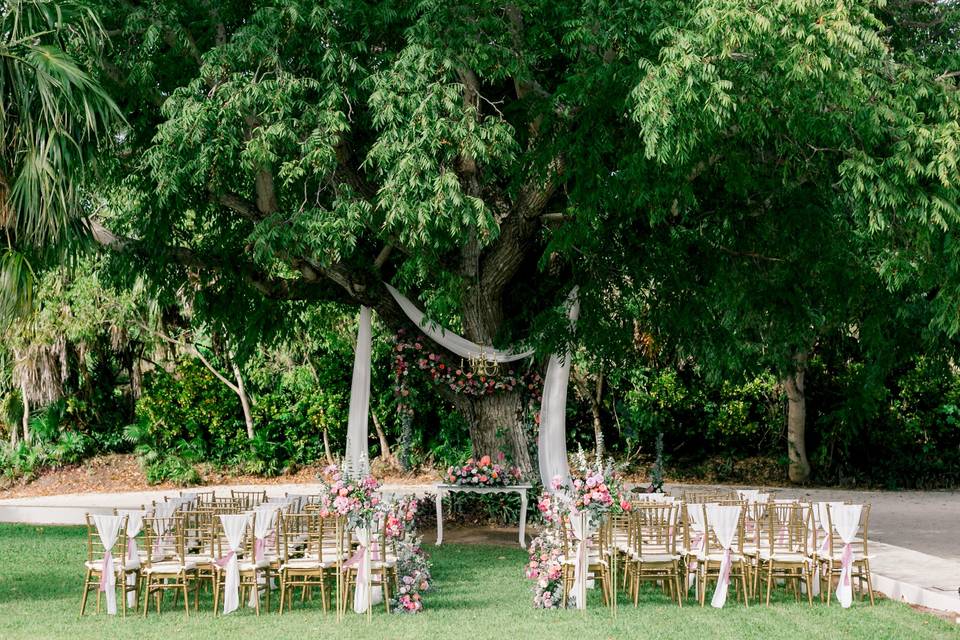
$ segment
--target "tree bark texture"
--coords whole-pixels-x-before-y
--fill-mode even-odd
[[[811,471],[807,456],[805,442],[806,404],[804,385],[805,368],[807,357],[807,353],[800,353],[795,358],[795,369],[785,377],[783,382],[788,401],[787,410],[787,434],[789,465],[788,472],[790,482],[801,483],[809,479]]]

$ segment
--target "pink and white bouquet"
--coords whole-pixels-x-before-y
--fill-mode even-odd
[[[569,484],[559,477],[554,478],[551,484],[554,493],[547,497],[556,502],[561,513],[567,514],[588,513],[592,526],[597,526],[607,514],[619,514],[630,511],[631,504],[624,490],[622,476],[615,470],[612,460],[605,462],[598,460],[593,464],[587,462],[586,457],[581,450],[577,457],[577,469],[572,471]]]
[[[331,515],[345,516],[351,526],[368,526],[381,509],[380,482],[374,477],[369,475],[361,478],[350,478],[334,464],[325,469],[321,482],[323,486],[320,501],[320,516],[325,517]]]
[[[444,481],[449,484],[456,485],[483,486],[502,486],[519,483],[522,479],[522,473],[518,467],[505,465],[505,458],[503,453],[497,453],[497,462],[493,461],[489,455],[485,455],[476,461],[471,457],[465,464],[450,466],[444,476]]]
[[[419,537],[409,537],[397,542],[397,555],[398,589],[392,601],[393,611],[397,613],[417,613],[423,610],[423,594],[430,590],[432,580],[430,570],[430,563],[422,549]]]

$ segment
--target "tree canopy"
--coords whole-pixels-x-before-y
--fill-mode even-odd
[[[148,278],[161,305],[189,305],[191,318],[233,338],[241,358],[310,317],[299,312],[322,302],[371,306],[391,331],[407,323],[381,282],[387,281],[418,299],[434,319],[482,344],[533,344],[541,356],[573,342],[595,363],[643,358],[638,340],[717,373],[770,370],[801,391],[806,355],[828,334],[881,335],[888,304],[946,336],[960,330],[960,257],[954,235],[958,222],[960,125],[955,4],[812,0],[661,2],[550,1],[488,2],[303,1],[118,3],[89,1],[108,38],[108,47],[84,58],[125,116],[106,148],[87,205],[93,238],[108,249],[119,278]],[[500,399],[448,396],[469,419],[475,449],[502,446],[523,459],[516,393]],[[560,303],[578,285],[583,313],[575,336],[567,327]]]

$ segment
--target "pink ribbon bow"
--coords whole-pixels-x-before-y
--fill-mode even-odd
[[[108,548],[105,552],[102,563],[100,580],[99,591],[106,592],[115,586],[114,565],[111,551]]]
[[[127,562],[131,563],[135,560],[139,560],[138,555],[138,550],[135,538],[128,538],[127,545]]]
[[[232,558],[234,558],[236,554],[235,551],[231,550],[225,555],[220,558],[215,560],[216,565],[221,568],[225,568]]]

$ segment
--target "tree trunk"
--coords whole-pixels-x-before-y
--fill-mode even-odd
[[[30,409],[27,390],[27,383],[25,379],[21,383],[21,389],[23,406],[22,421],[22,433],[24,442],[30,444],[32,440],[32,435],[29,427],[30,413]]]
[[[795,370],[786,376],[783,382],[788,401],[787,418],[787,434],[789,465],[788,474],[791,482],[799,483],[807,481],[810,475],[810,467],[807,457],[805,443],[806,404],[804,390],[804,378],[807,353],[800,353],[795,356]]]
[[[571,374],[579,395],[586,400],[590,408],[595,436],[595,452],[598,460],[603,458],[605,451],[604,440],[602,431],[601,406],[604,380],[602,372],[597,373],[595,388],[591,389],[588,378],[574,367],[571,367]]]
[[[251,408],[249,398],[246,392],[242,375],[238,366],[231,360],[231,364],[236,382],[236,386],[235,391],[240,399],[243,410],[246,429],[248,439],[253,439],[255,434]]]
[[[383,461],[389,464],[394,464],[395,459],[391,452],[386,435],[378,418],[375,412],[371,410],[370,415],[377,434],[381,450],[381,457]]]
[[[325,426],[323,429],[323,437],[324,451],[326,459],[328,465],[334,464],[334,460],[332,454],[329,441],[328,432],[327,428]]]
[[[479,397],[457,396],[455,403],[457,410],[468,420],[473,451],[476,456],[489,455],[493,457],[502,452],[521,470],[526,478],[532,477],[533,469],[527,445],[527,438],[520,420],[521,398],[520,391],[502,392]]]

